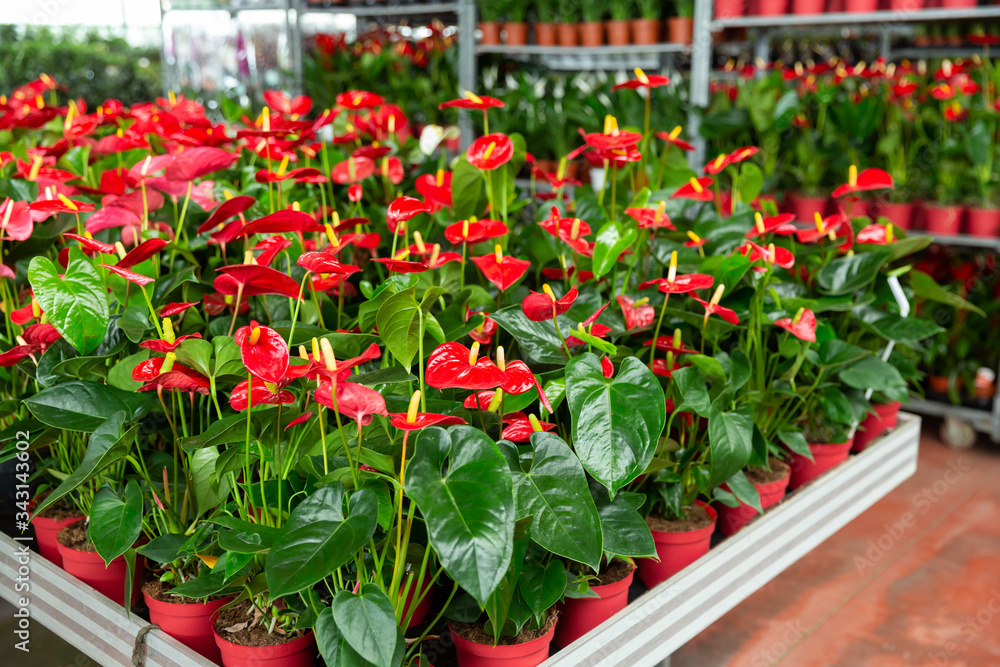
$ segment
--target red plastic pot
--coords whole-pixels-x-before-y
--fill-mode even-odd
[[[544,635],[534,640],[519,644],[496,646],[476,643],[462,637],[448,626],[455,645],[459,667],[534,667],[546,660],[549,654],[550,646],[555,633],[555,625]]]
[[[884,216],[892,222],[894,226],[907,230],[911,229],[913,223],[914,205],[911,203],[884,203],[881,207],[880,215]]]
[[[868,445],[880,436],[883,432],[896,426],[898,422],[898,414],[902,404],[898,401],[887,404],[875,404],[873,408],[874,412],[868,414],[864,420],[859,424],[854,440],[853,451],[858,452],[864,451]]]
[[[1000,209],[968,208],[966,224],[968,233],[973,236],[993,238],[1000,236]]]
[[[701,506],[705,508],[711,519],[711,524],[701,529],[682,532],[652,531],[659,561],[643,558],[636,561],[640,579],[649,589],[666,580],[692,563],[709,551],[711,538],[716,526],[718,514],[714,508],[700,501],[695,501]]]
[[[408,625],[411,628],[423,622],[427,615],[431,610],[433,598],[433,588],[429,588],[421,600],[413,610],[413,614]],[[411,585],[404,602],[403,617],[408,613],[416,591],[416,581]]]
[[[748,522],[758,515],[756,509],[742,502],[738,507],[719,506],[719,526],[723,535],[730,536],[734,534]],[[790,472],[782,478],[772,482],[754,485],[760,495],[761,505],[764,510],[778,503],[785,496],[789,484]],[[729,490],[727,485],[723,485],[724,489]]]
[[[969,8],[977,6],[977,0],[941,0],[941,8]]]
[[[788,198],[788,202],[789,212],[793,213],[798,221],[811,224],[814,220],[814,214],[817,212],[825,216],[828,201],[826,197],[812,197],[797,195],[797,194]]]
[[[853,437],[842,443],[824,443],[808,444],[813,457],[812,461],[808,457],[792,452],[791,463],[791,475],[788,486],[788,490],[794,490],[818,477],[823,473],[846,461],[854,444]]]
[[[787,12],[789,0],[757,0],[756,5],[756,14],[770,16],[783,15]]]
[[[715,4],[715,17],[721,19],[739,17],[745,15],[746,0],[717,0]]]
[[[925,228],[928,233],[943,235],[956,235],[960,233],[963,209],[959,206],[953,205],[940,205],[925,203],[923,208]]]
[[[38,549],[42,556],[57,566],[62,567],[62,558],[59,551],[58,534],[63,527],[79,521],[82,517],[72,517],[60,519],[53,519],[40,516],[36,516],[30,520],[34,527]]]
[[[628,590],[634,578],[635,567],[625,578],[613,584],[592,586],[591,590],[597,594],[598,598],[565,599],[552,643],[561,648],[567,646],[627,606]]]
[[[878,8],[878,0],[845,0],[845,7],[844,11],[852,13],[868,13],[876,11]]]
[[[314,667],[317,653],[315,635],[311,632],[295,640],[283,644],[268,646],[244,646],[230,642],[220,636],[213,626],[213,636],[221,654],[221,664],[225,667]]]
[[[889,9],[892,11],[917,11],[923,9],[925,5],[924,0],[889,0]]]
[[[870,200],[860,199],[854,199],[851,203],[850,209],[848,213],[850,218],[859,217],[873,217],[871,211],[871,206],[872,202]]]
[[[823,13],[826,5],[826,0],[792,0],[792,13],[799,15],[814,14]]]
[[[104,561],[98,553],[76,550],[59,543],[58,548],[64,570],[120,605],[125,606],[125,595],[124,590],[127,573],[127,566],[124,557],[115,558],[106,568]],[[137,556],[131,597],[128,606],[136,603],[139,597],[140,587],[139,583],[144,579],[144,559]]]
[[[217,663],[221,662],[221,652],[215,640],[215,635],[212,623],[214,614],[224,605],[232,599],[231,597],[209,602],[184,604],[160,601],[142,592],[150,614],[150,622],[160,627],[164,632],[213,662]]]

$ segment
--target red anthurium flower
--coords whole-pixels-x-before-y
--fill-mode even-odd
[[[482,345],[490,345],[497,328],[497,323],[485,313],[478,313],[483,315],[483,323],[469,332],[469,336],[476,342],[478,342]],[[467,322],[469,317],[475,313],[467,312],[466,317]]]
[[[602,374],[604,377],[609,379],[613,377],[614,373],[614,368],[612,363],[608,357],[604,356],[601,360]]]
[[[173,352],[184,340],[191,339],[199,339],[202,337],[200,333],[185,335],[174,337],[173,332],[172,325],[167,324],[170,328],[164,332],[165,339],[150,339],[139,344],[141,348],[148,349],[155,352],[164,353]],[[169,323],[169,316],[164,316],[165,320]]]
[[[326,274],[345,274],[349,275],[361,270],[357,266],[346,264],[341,264],[335,256],[325,252],[308,252],[302,254],[297,261],[298,265],[313,273]]]
[[[44,352],[50,345],[60,338],[60,335],[53,325],[46,323],[29,325],[21,336],[17,338],[18,345],[0,355],[0,367],[9,367],[30,356]]]
[[[746,238],[750,239],[770,233],[785,236],[796,233],[797,229],[793,223],[795,219],[795,215],[791,213],[781,214],[772,217],[764,218],[759,212],[755,212],[755,225],[747,232]]]
[[[2,233],[2,239],[11,239],[21,241],[29,239],[34,229],[28,202],[14,201],[7,197],[0,206],[0,233]]]
[[[497,244],[494,253],[472,258],[471,259],[489,281],[501,291],[505,291],[522,278],[530,265],[529,261],[502,254],[501,246]]]
[[[682,126],[677,126],[670,132],[658,132],[655,136],[685,151],[693,151],[695,147],[687,141],[679,138],[682,131]]]
[[[369,424],[373,421],[374,415],[389,416],[383,398],[379,392],[359,384],[351,382],[342,382],[322,382],[315,392],[316,401],[337,411],[364,426]],[[334,385],[336,389],[336,402],[333,398]]]
[[[692,248],[702,248],[705,244],[709,242],[709,239],[698,236],[694,231],[688,230],[686,234],[689,240],[684,243],[685,247]],[[704,252],[699,250],[699,252]]]
[[[198,228],[198,233],[203,233],[213,229],[222,224],[234,216],[242,213],[251,208],[257,202],[253,197],[245,195],[241,195],[225,201],[218,205],[206,221]]]
[[[426,271],[430,268],[427,263],[420,261],[414,261],[406,259],[410,256],[410,250],[404,248],[392,258],[377,258],[372,261],[380,263],[393,273],[421,273]]]
[[[458,343],[444,343],[436,348],[428,358],[425,373],[425,380],[428,385],[440,389],[456,387],[473,390],[491,389],[499,386],[507,380],[507,375],[486,357],[478,357],[479,343],[473,343],[471,350]]]
[[[794,318],[786,317],[775,320],[774,324],[786,330],[793,335],[801,340],[809,342],[816,342],[816,332],[817,320],[814,312],[808,309],[800,308]]]
[[[711,201],[713,197],[710,187],[714,181],[711,177],[694,178],[692,177],[689,182],[679,188],[671,195],[670,199],[688,199],[696,201]]]
[[[578,218],[565,218],[560,216],[557,208],[553,206],[549,218],[539,222],[539,226],[569,246],[576,252],[588,257],[592,256],[592,245],[583,238],[591,233],[591,228],[586,222]]]
[[[272,172],[266,169],[259,170],[255,175],[255,180],[259,183],[266,183],[283,182],[289,180],[293,180],[298,183],[325,183],[327,179],[320,170],[314,167],[303,167],[285,171],[281,168],[287,164],[283,158],[282,163],[277,172]]]
[[[41,199],[29,204],[28,208],[34,212],[49,214],[64,213],[73,213],[75,214],[94,211],[95,206],[93,204],[72,200],[61,194],[55,199]]]
[[[616,298],[621,309],[625,322],[626,330],[630,332],[651,326],[655,319],[655,311],[654,307],[648,304],[649,299],[645,298],[635,301],[630,297],[626,295],[618,295]]]
[[[513,144],[508,136],[502,133],[492,133],[476,139],[469,147],[466,154],[468,162],[478,169],[483,170],[494,170],[511,160],[514,152]]]
[[[363,197],[363,188],[360,184],[354,183],[356,184],[351,184],[348,188],[348,196],[349,200],[353,203],[357,203],[361,201]]]
[[[439,109],[452,108],[456,108],[474,110],[485,110],[491,108],[501,108],[505,106],[503,101],[489,96],[479,96],[467,91],[464,97],[442,103],[439,105]]]
[[[642,69],[636,68],[634,71],[636,78],[617,84],[612,87],[613,91],[625,88],[635,90],[641,88],[651,89],[670,84],[669,77],[661,75],[648,75],[644,73]]]
[[[661,336],[656,339],[655,343],[657,351],[670,352],[675,355],[694,353],[698,351],[694,349],[685,347],[681,337],[680,329],[677,329],[673,336]],[[643,346],[653,346],[653,339],[643,342]]]
[[[452,172],[439,169],[435,174],[425,174],[416,178],[415,183],[416,190],[428,203],[440,207],[452,207]]]
[[[265,101],[271,109],[275,110],[282,114],[297,116],[302,116],[308,114],[312,108],[313,103],[310,97],[302,95],[291,98],[282,91],[274,90],[268,90],[263,93]]]
[[[121,267],[115,265],[99,264],[98,266],[105,268],[114,273],[122,277],[128,281],[143,287],[148,284],[154,282],[153,278],[142,275]]]
[[[335,183],[342,184],[356,183],[364,180],[372,176],[376,170],[376,163],[371,158],[365,157],[352,157],[340,162],[333,167],[331,171],[331,178]]]
[[[253,251],[259,251],[255,261],[262,266],[269,266],[277,255],[282,251],[292,245],[292,241],[280,236],[270,236],[261,241],[253,247]]]
[[[956,100],[945,109],[943,115],[946,120],[950,122],[958,122],[964,120],[968,113],[968,109],[963,108]]]
[[[277,385],[255,377],[250,379],[241,381],[233,390],[230,399],[230,406],[238,412],[245,411],[250,405],[252,400],[252,406],[286,404],[295,402],[295,397],[290,391],[279,389]]]
[[[474,217],[469,219],[454,223],[445,228],[444,233],[446,239],[453,244],[474,244],[503,236],[509,232],[508,228],[503,222],[494,220],[478,220]]]
[[[378,169],[379,174],[390,182],[397,185],[402,182],[405,175],[404,167],[401,160],[397,157],[393,156],[383,158]]]
[[[771,244],[766,248],[749,241],[738,248],[738,252],[748,257],[750,262],[763,261],[776,266],[787,269],[791,269],[795,263],[795,257],[790,251],[782,247]],[[767,270],[763,267],[754,267],[754,271],[763,272]]]
[[[578,325],[578,329],[581,327],[590,334],[598,338],[604,338],[611,332],[610,328],[602,324],[595,322],[599,317],[610,304],[610,302],[604,304],[585,320]],[[572,347],[581,346],[586,344],[581,340],[571,335],[566,337],[567,346]]]
[[[286,431],[294,426],[304,423],[311,419],[313,415],[313,411],[307,411],[298,417],[289,422],[284,428]]]
[[[672,281],[669,277],[649,280],[643,282],[638,285],[638,289],[643,290],[656,285],[660,291],[666,294],[685,293],[695,290],[709,288],[714,284],[714,277],[703,274],[685,274],[687,275],[676,276]]]
[[[407,196],[403,196],[396,199],[390,203],[387,209],[387,224],[390,230],[394,233],[401,222],[408,221],[418,214],[431,212],[432,207],[416,198]]]
[[[576,286],[571,289],[562,297],[557,300],[549,286],[544,284],[542,293],[531,291],[522,303],[522,309],[528,319],[536,322],[548,320],[566,312],[578,296],[578,290]]]
[[[517,443],[529,442],[531,435],[537,432],[543,432],[550,431],[556,428],[556,424],[540,421],[533,415],[529,416],[525,416],[523,412],[516,412],[504,416],[503,423],[506,424],[501,434],[501,438]]]
[[[801,229],[796,232],[796,237],[799,242],[804,243],[814,243],[826,237],[831,238],[835,238],[837,232],[844,224],[850,224],[843,212],[839,212],[824,219],[818,212],[814,214],[815,227],[811,228]]]
[[[711,314],[716,314],[725,321],[733,325],[739,324],[739,319],[734,310],[719,305],[725,286],[720,284],[716,289],[710,301],[707,302],[693,294],[689,296],[703,306],[705,310],[705,321]]]
[[[260,325],[255,321],[251,321],[250,326],[241,327],[235,334],[235,342],[241,347],[241,355],[244,365],[251,374],[265,381],[277,384],[281,382],[290,363],[289,347],[280,334],[268,327]]]
[[[181,313],[189,308],[197,305],[197,302],[181,302],[179,303],[170,303],[162,307],[160,311],[160,317],[169,317]]]
[[[420,392],[416,391],[412,396],[406,413],[390,413],[390,421],[393,426],[405,431],[412,431],[435,425],[443,426],[459,424],[466,424],[465,420],[456,416],[432,413],[424,413],[418,412],[420,400]]]
[[[687,366],[687,364],[682,364],[672,359],[673,363],[669,365],[666,359],[658,358],[653,361],[651,369],[654,374],[659,376],[671,378],[674,372]]]
[[[223,295],[236,295],[240,293],[244,296],[275,294],[298,299],[299,291],[299,284],[289,276],[272,268],[251,264],[244,264],[222,267],[216,270],[222,275],[217,276],[214,282],[215,289]]]
[[[506,394],[519,395],[527,392],[534,388],[536,389],[542,404],[550,413],[554,411],[537,378],[523,361],[519,360],[505,362],[503,348],[498,346],[497,353],[498,366],[507,374],[507,379],[500,387]]]
[[[89,238],[72,233],[66,233],[62,236],[78,241],[80,247],[84,254],[90,256],[99,253],[115,255],[115,248],[113,244],[108,244]]]
[[[194,370],[175,362],[169,370],[162,370],[154,377],[146,381],[137,391],[156,391],[165,390],[193,392],[205,395],[209,393],[211,384],[209,378]]]
[[[848,182],[840,186],[833,192],[832,197],[837,198],[850,194],[879,189],[890,189],[894,187],[893,179],[886,171],[874,168],[868,168],[858,173],[856,166],[850,165]]]
[[[745,146],[735,150],[728,155],[729,164],[736,164],[745,160],[757,154],[761,150],[757,147],[751,146]]]
[[[130,268],[148,259],[160,251],[168,244],[167,240],[156,238],[146,241],[135,247],[116,263],[116,266],[122,268]]]
[[[727,167],[731,164],[731,159],[729,155],[725,154],[719,154],[717,157],[704,166],[704,170],[707,174],[716,175],[723,171]]]
[[[384,103],[384,98],[377,94],[368,91],[352,90],[337,95],[335,100],[337,105],[346,109],[355,111],[375,107]]]
[[[23,325],[27,324],[36,318],[40,318],[44,311],[43,311],[32,293],[32,297],[26,305],[18,309],[11,311],[11,320],[14,324]]]
[[[247,223],[240,231],[236,238],[246,237],[255,234],[295,233],[299,234],[323,231],[323,226],[318,223],[313,216],[294,209],[284,209]]]
[[[166,167],[165,174],[166,180],[189,182],[213,172],[230,168],[239,158],[239,154],[214,147],[195,147],[187,149],[176,155]]]
[[[637,221],[639,229],[656,229],[663,228],[675,230],[676,228],[664,211],[665,207],[665,202],[661,201],[656,208],[648,207],[630,207],[625,209],[625,213]]]
[[[870,244],[885,245],[893,242],[894,234],[894,228],[892,223],[882,225],[873,223],[860,230],[857,235],[856,242],[860,244]]]
[[[642,135],[636,132],[619,130],[617,120],[608,114],[605,118],[603,132],[585,133],[580,130],[586,145],[599,151],[607,151],[619,149],[626,149],[639,143],[642,139]]]

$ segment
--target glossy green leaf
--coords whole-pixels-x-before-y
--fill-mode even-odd
[[[675,412],[690,410],[703,417],[707,417],[711,407],[711,401],[705,379],[697,368],[693,366],[687,366],[674,371],[672,378],[674,387],[679,394],[680,400],[675,402]]]
[[[47,425],[66,430],[92,432],[117,412],[124,412],[129,420],[137,419],[145,413],[149,406],[150,396],[143,394],[129,393],[111,386],[85,381],[73,381],[53,386],[25,399],[24,403],[36,418]]]
[[[526,356],[539,363],[563,363],[567,358],[551,320],[536,322],[529,320],[519,305],[504,308],[490,315],[501,327],[515,338]],[[565,316],[558,319],[564,336],[569,335],[569,329],[572,323]]]
[[[779,439],[784,444],[794,453],[807,457],[810,461],[814,460],[812,453],[804,436],[800,430],[790,427],[786,427],[778,430],[777,435]]]
[[[625,491],[618,493],[613,500],[608,497],[607,491],[595,483],[589,485],[600,517],[604,542],[604,551],[609,554],[626,557],[654,557],[656,553],[655,544],[650,530],[643,517],[638,511],[646,497],[642,494]]]
[[[109,320],[108,298],[104,281],[90,262],[76,249],[70,251],[70,261],[65,273],[60,277],[61,270],[45,257],[35,257],[30,264],[28,275],[35,297],[51,322],[63,337],[82,355],[87,355],[96,349],[103,341]]]
[[[328,667],[367,667],[371,664],[352,648],[338,627],[331,608],[325,608],[318,616],[314,628],[318,648],[324,663]]]
[[[620,230],[617,223],[612,221],[605,224],[598,230],[593,250],[592,269],[596,278],[602,277],[612,269],[618,260],[619,255],[635,241],[638,235],[637,231],[633,226],[625,230]]]
[[[489,620],[485,628],[487,632],[492,632],[495,640],[499,640],[501,634],[511,622],[519,626],[517,619],[511,618],[510,613],[514,605],[517,592],[517,585],[530,541],[529,534],[533,517],[529,516],[518,520],[515,524],[514,537],[511,561],[504,578],[489,597],[485,605],[485,610]]]
[[[535,622],[540,625],[544,621],[547,611],[562,598],[566,590],[567,580],[563,563],[557,559],[553,559],[545,565],[533,560],[525,561],[516,585],[522,598],[535,618]]]
[[[135,543],[141,533],[142,527],[143,499],[138,485],[135,480],[129,480],[124,490],[124,499],[120,498],[110,486],[105,485],[96,493],[91,507],[88,533],[97,553],[102,557],[107,565]]]
[[[422,430],[416,438],[414,455],[406,470],[405,491],[417,504],[426,523],[430,542],[448,574],[483,606],[507,571],[512,554],[515,513],[510,471],[496,444],[481,431],[469,426],[454,426],[447,431],[436,426]]]
[[[875,356],[869,356],[841,371],[839,375],[841,381],[851,387],[863,390],[872,389],[876,391],[891,391],[906,386],[906,382],[894,366]]]
[[[728,479],[747,465],[752,451],[753,429],[753,408],[749,405],[744,405],[731,412],[723,412],[717,404],[712,406],[708,421],[708,429],[711,467],[710,486],[714,487]]]
[[[762,506],[758,490],[749,480],[743,471],[739,470],[726,481],[728,487],[736,499],[751,506],[759,513],[763,512]]]
[[[909,273],[911,286],[916,297],[952,306],[959,309],[969,310],[982,316],[986,314],[979,308],[965,299],[941,286],[929,275],[918,270],[911,270]]]
[[[377,585],[368,583],[362,586],[358,594],[345,590],[340,590],[332,602],[331,608],[334,620],[340,633],[350,646],[363,658],[377,667],[392,667],[399,664],[394,661],[394,655],[402,640],[402,636],[396,624],[395,612],[392,604],[386,595]]]
[[[376,319],[380,338],[397,361],[404,367],[410,367],[418,352],[421,332],[419,315],[420,309],[414,297],[414,289],[409,289],[388,297],[379,310]]]
[[[133,343],[139,343],[145,336],[146,332],[152,330],[154,327],[150,320],[150,316],[147,306],[143,305],[131,305],[125,309],[121,316],[117,321],[117,325]]]
[[[835,258],[817,272],[815,278],[820,291],[825,294],[833,296],[852,293],[873,283],[879,270],[888,259],[889,255],[888,251],[863,253]]]
[[[604,378],[599,359],[593,354],[587,353],[570,360],[566,367],[567,402],[573,419],[572,430],[574,447],[585,469],[596,479],[606,486],[612,495],[620,488],[643,472],[652,458],[660,434],[665,424],[665,400],[658,378],[635,357],[626,358],[612,379]]]
[[[838,339],[831,339],[820,344],[818,352],[818,364],[823,367],[830,368],[854,362],[859,360],[869,355],[868,351]]]
[[[740,168],[739,191],[741,200],[748,204],[754,201],[761,193],[764,183],[764,175],[761,169],[755,164],[751,162],[744,162]]]
[[[922,341],[945,331],[946,330],[930,320],[912,317],[901,317],[895,314],[888,314],[883,317],[867,324],[885,339],[894,341],[898,344],[913,346]]]

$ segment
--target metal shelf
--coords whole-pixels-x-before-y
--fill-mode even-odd
[[[372,5],[352,5],[346,4],[326,6],[306,4],[304,8],[304,13],[325,13],[352,14],[358,17],[384,17],[419,16],[435,14],[454,14],[458,12],[459,2],[438,2],[434,3],[398,5],[388,3]]]
[[[162,0],[162,12],[212,11],[227,11],[231,13],[236,13],[246,11],[272,11],[276,10],[283,11],[287,9],[286,3],[282,0],[261,4],[248,2],[244,3],[238,3],[236,2],[228,4],[218,3],[207,3],[188,6],[176,6],[168,0]]]
[[[957,58],[969,58],[977,55],[983,56],[984,48],[976,46],[941,46],[913,47],[892,48],[892,56],[895,60],[899,58],[918,59]],[[989,57],[994,58],[1000,57],[998,53],[991,53]]]
[[[711,20],[710,25],[711,31],[716,32],[726,28],[775,28],[793,26],[818,26],[884,23],[908,23],[930,21],[948,21],[971,20],[1000,17],[1000,6],[946,9],[940,8],[911,11],[881,11],[866,13],[839,12],[803,15],[789,14],[773,16],[745,16]]]
[[[1000,238],[981,237],[963,234],[955,235],[926,234],[922,232],[913,232],[910,236],[930,236],[934,242],[943,245],[962,246],[972,248],[981,248],[992,249],[1000,252]]]
[[[690,46],[677,43],[660,43],[651,45],[606,46],[594,47],[569,47],[528,45],[518,46],[497,45],[493,46],[478,45],[476,50],[478,54],[495,54],[517,60],[531,60],[539,62],[549,69],[561,71],[613,71],[638,68],[656,70],[662,65],[661,58],[666,54],[690,53]]]
[[[15,592],[15,581],[20,565],[16,556],[19,546],[31,543],[17,541],[0,532],[0,596],[20,608],[19,598],[28,597],[31,622],[40,624],[57,632],[60,637],[101,665],[131,665],[137,634],[148,625],[145,621],[133,614],[128,617],[122,607],[50,562],[34,551],[30,551],[29,574],[30,591]],[[215,667],[213,663],[156,628],[145,634],[144,666],[149,667]]]
[[[978,432],[988,434],[995,442],[1000,438],[1000,433],[998,433],[997,417],[992,409],[980,409],[932,400],[911,398],[907,408],[916,413],[928,416],[957,418],[968,423]]]
[[[526,45],[516,46],[500,45],[490,46],[478,45],[475,50],[479,54],[493,53],[508,55],[560,55],[582,57],[588,57],[606,55],[628,55],[658,53],[681,53],[690,51],[690,45],[675,43],[658,43],[649,45],[633,45],[615,46],[607,45],[596,47],[573,47]]]
[[[916,472],[921,418],[901,413],[898,426],[862,452],[792,494],[680,573],[643,595],[619,613],[543,663],[543,667],[597,666],[606,667],[649,667],[665,660],[675,651],[898,486]]]

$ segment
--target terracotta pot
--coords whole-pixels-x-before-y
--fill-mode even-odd
[[[534,26],[536,44],[540,46],[554,46],[556,43],[556,32],[557,34],[556,24],[552,23],[536,23]]]
[[[715,12],[716,18],[722,19],[740,17],[745,15],[746,11],[746,0],[717,0],[715,6]]]
[[[815,197],[796,195],[790,197],[787,205],[789,212],[793,213],[798,221],[804,223],[812,224],[814,220],[814,214],[817,212],[824,216],[828,205],[828,199],[825,197]]]
[[[948,393],[949,387],[949,376],[931,375],[928,378],[928,386],[933,393],[944,394]]]
[[[80,520],[81,516],[58,519],[37,516],[31,519],[31,523],[34,527],[38,549],[42,556],[57,566],[62,567],[62,558],[59,551],[59,545],[57,537],[60,530],[64,527]]]
[[[577,24],[569,23],[560,23],[558,26],[558,40],[559,46],[566,47],[574,47],[578,45],[577,36]]]
[[[749,521],[758,515],[756,509],[742,502],[738,507],[719,506],[719,526],[723,535],[730,536],[737,532]],[[786,494],[791,472],[789,468],[788,474],[776,481],[754,485],[760,495],[761,505],[764,510],[778,503]],[[722,486],[728,490],[727,486]]]
[[[895,427],[898,422],[898,414],[902,404],[898,401],[887,404],[873,404],[873,412],[869,413],[859,425],[854,438],[853,452],[862,452],[883,433],[887,430]]]
[[[635,568],[633,568],[625,578],[612,584],[592,586],[591,590],[597,594],[598,598],[565,599],[552,643],[561,648],[567,646],[627,606],[628,598],[628,590],[634,578]]]
[[[504,22],[505,41],[508,46],[524,46],[527,42],[527,24],[523,22]]]
[[[667,19],[668,39],[669,43],[686,44],[692,43],[693,25],[693,19],[689,17],[671,17]]]
[[[711,537],[715,529],[719,514],[714,508],[700,501],[696,501],[698,505],[703,506],[711,519],[710,525],[700,529],[682,532],[651,531],[655,542],[659,562],[653,559],[637,559],[639,577],[648,588],[652,588],[669,578],[689,565],[708,552],[710,548]]]
[[[893,225],[902,229],[908,230],[912,228],[913,221],[914,205],[911,203],[883,203],[879,214],[889,219]]]
[[[756,14],[769,16],[782,15],[787,12],[789,0],[757,0]]]
[[[956,235],[960,233],[963,209],[959,206],[953,205],[924,204],[924,210],[925,230],[931,234],[948,235]]]
[[[634,44],[643,45],[650,45],[658,43],[660,36],[660,21],[657,19],[633,19],[631,22],[632,38]]]
[[[495,22],[481,22],[477,25],[482,34],[481,40],[481,44],[485,46],[492,46],[500,44],[500,24]]]
[[[868,13],[876,11],[878,8],[878,0],[845,0],[844,11],[852,13]]]
[[[1000,235],[1000,209],[966,208],[967,217],[966,224],[968,234],[972,236],[994,238]]]
[[[215,613],[223,606],[230,601],[232,597],[201,603],[192,603],[186,604],[160,601],[142,592],[150,614],[150,622],[159,626],[164,632],[213,662],[218,663],[222,660],[220,649],[215,640],[215,635],[212,623]]]
[[[624,46],[629,44],[629,31],[630,25],[627,20],[620,20],[618,21],[609,21],[605,22],[605,26],[607,34],[607,41],[609,45],[616,46]]]
[[[311,632],[297,639],[287,643],[269,646],[245,646],[233,643],[223,638],[213,629],[214,639],[221,652],[223,667],[314,667],[317,654],[315,635]]]
[[[99,553],[76,550],[59,543],[58,547],[64,570],[120,605],[125,606],[125,583],[127,575],[127,567],[125,559],[121,556],[111,561],[107,567]],[[139,600],[140,586],[145,571],[143,558],[137,556],[131,598],[128,602],[129,608]]]
[[[604,22],[596,21],[598,22],[584,22],[579,25],[580,42],[583,47],[598,47],[603,45],[604,39]]]
[[[889,0],[888,6],[891,11],[915,11],[923,9],[925,5],[924,0]]]
[[[496,646],[476,643],[462,637],[449,627],[450,633],[455,645],[459,667],[534,667],[547,659],[551,643],[555,633],[555,625],[544,635],[534,640],[519,644]]]
[[[799,15],[816,14],[823,13],[826,5],[826,0],[792,0],[792,13]]]
[[[941,0],[940,6],[943,8],[969,8],[977,6],[977,0]]]
[[[807,457],[796,453],[792,453],[791,462],[791,477],[789,481],[788,490],[794,490],[818,477],[822,474],[847,460],[854,443],[853,438],[843,443],[832,443],[826,444],[810,443],[809,448],[813,456],[813,461]]]

